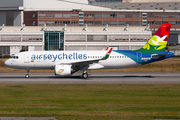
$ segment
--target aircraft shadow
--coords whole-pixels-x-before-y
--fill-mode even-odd
[[[31,79],[39,79],[43,78],[58,79],[81,79],[85,80],[80,76],[82,75],[76,75],[63,77],[61,76],[62,77],[58,76],[36,76],[30,75],[30,78],[24,78],[24,76],[3,76],[1,77],[0,75],[0,79],[28,79],[26,80]],[[105,79],[120,78],[139,78],[137,77],[142,78],[153,78],[156,76],[137,76],[133,75],[119,76],[112,76],[114,75],[110,76],[97,76],[99,75],[93,76],[89,75],[89,78],[88,76],[87,80],[90,79],[96,78]]]
[[[88,75],[90,76],[86,79],[84,79],[80,76],[82,75],[76,75],[61,77],[63,76],[36,76],[30,75],[30,78],[24,78],[24,76],[0,76],[0,79],[18,79],[22,80],[23,79],[27,79],[27,81],[31,79],[44,79],[42,78],[47,79],[73,79],[77,80],[78,79],[86,80],[99,79],[97,78],[102,79],[120,79],[133,78],[131,79],[136,78],[166,78],[168,79],[175,78],[179,79],[180,76],[162,76],[164,75],[160,76],[144,75],[140,76],[142,75],[129,75],[115,76],[117,75],[113,76],[115,75],[107,76],[103,76],[99,75],[101,76],[95,75],[96,76],[91,76],[91,74]]]
[[[135,78],[139,77],[143,78],[142,77],[148,78],[152,78],[154,77],[150,75],[144,76],[137,76],[139,75],[135,76],[137,75],[132,75],[118,76],[115,75],[114,77],[114,75],[110,76],[101,76],[95,75],[97,76],[91,76],[91,74],[88,75],[90,76],[86,79],[95,78],[132,78],[137,77]],[[70,76],[64,76],[66,77],[58,76],[49,76],[44,78],[62,78],[66,79],[67,78],[68,79],[72,79],[70,78],[75,79],[77,79],[75,78],[80,79],[78,78],[83,79],[81,76],[82,75],[74,75]]]

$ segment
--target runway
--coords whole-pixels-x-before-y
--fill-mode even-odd
[[[24,78],[24,77],[26,73],[0,73],[0,84],[180,84],[180,73],[135,73],[129,73],[109,72],[98,72],[96,73],[89,73],[89,77],[86,79],[82,79],[81,77],[81,73],[77,73],[71,76],[65,77],[60,77],[54,76],[54,73],[30,73],[30,78]]]

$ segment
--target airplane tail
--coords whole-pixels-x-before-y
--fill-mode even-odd
[[[171,23],[165,23],[161,25],[161,26],[151,38],[141,49],[137,50],[135,50],[136,52],[151,53],[161,52],[165,52],[169,36],[170,29],[171,27]]]

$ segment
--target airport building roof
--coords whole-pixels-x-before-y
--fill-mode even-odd
[[[171,2],[179,2],[179,0],[122,0],[122,2],[136,3],[158,3]]]
[[[123,10],[164,10],[162,9],[167,10],[180,10],[180,1],[178,2],[164,2],[156,3],[158,2],[150,3],[152,2],[148,3],[130,3],[126,2],[122,3],[114,3],[110,4],[102,5],[102,7],[106,7],[114,9]]]
[[[32,32],[32,31],[36,32],[53,31],[58,31],[75,32],[82,32],[80,33],[85,32],[112,32],[110,33],[116,32],[120,32],[118,33],[125,32],[125,33],[132,32],[150,32],[151,34],[151,31],[149,31],[149,28],[145,26],[130,26],[116,27],[112,26],[114,27],[108,26],[110,27],[106,26],[77,26],[71,27],[73,26],[55,27],[39,26],[4,26],[4,27],[0,29],[0,33],[10,32],[10,33],[14,32],[18,33],[16,32]]]
[[[88,0],[89,2],[89,4],[93,5],[98,6],[106,4],[117,3],[118,2],[122,2],[122,0]]]
[[[0,0],[0,10],[16,10],[33,11],[76,11],[74,10],[83,11],[105,11],[103,10],[107,11],[112,10],[109,8],[101,7],[97,6],[93,6],[89,5],[84,2],[78,2],[78,0],[73,1],[67,0]]]
[[[170,2],[164,3],[130,3],[126,2],[122,3],[121,2],[117,3],[108,4],[100,6],[97,6],[89,5],[83,2],[78,2],[78,0],[73,1],[71,0],[0,0],[0,10],[11,10],[30,11],[71,11],[77,12],[81,11],[88,12],[180,12],[180,2],[176,2],[168,3]]]

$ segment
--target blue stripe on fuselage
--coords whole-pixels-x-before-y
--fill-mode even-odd
[[[174,55],[174,53],[170,52],[165,52],[151,53],[145,53],[137,52],[129,50],[113,50],[114,52],[122,54],[129,57],[134,61],[137,63],[141,64],[145,64],[153,62],[162,60],[168,58],[173,57]],[[168,53],[172,53],[171,54],[160,57],[157,59],[152,59],[151,56],[155,54],[157,55],[168,54]]]

